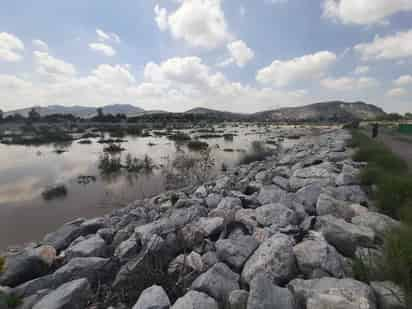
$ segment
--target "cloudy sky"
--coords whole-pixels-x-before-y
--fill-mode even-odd
[[[0,13],[0,109],[8,110],[30,106],[56,104],[98,106],[121,103],[134,105],[147,109],[180,111],[199,106],[239,112],[250,112],[287,106],[295,106],[332,99],[361,100],[378,105],[387,111],[403,112],[412,111],[412,0],[120,0],[75,0],[67,1],[45,0],[14,0],[2,2]]]

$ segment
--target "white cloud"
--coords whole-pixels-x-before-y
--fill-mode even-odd
[[[115,49],[111,46],[103,43],[90,43],[89,46],[90,49],[94,51],[98,52],[106,56],[108,56],[110,57],[115,55],[116,53]]]
[[[339,78],[325,78],[320,81],[321,86],[325,88],[337,91],[346,91],[363,89],[375,87],[380,83],[376,79],[368,77],[355,78],[349,77],[341,77]]]
[[[253,50],[248,47],[242,40],[238,40],[230,43],[227,46],[228,49],[232,59],[236,62],[237,66],[242,67],[254,58],[255,55]]]
[[[246,14],[246,9],[242,4],[239,8],[239,12],[240,16],[244,17]]]
[[[386,96],[393,97],[400,97],[408,95],[408,93],[405,89],[401,88],[394,88],[390,90],[386,93]]]
[[[369,71],[369,66],[357,66],[354,71],[354,74],[358,75],[362,75],[368,73]]]
[[[15,35],[4,32],[0,32],[0,61],[11,62],[17,62],[21,60],[23,56],[19,53],[24,50],[24,45],[22,41],[17,37]]]
[[[33,46],[37,49],[43,51],[48,51],[49,47],[48,48],[48,44],[41,40],[37,39],[36,39],[32,41]]]
[[[359,44],[354,47],[354,50],[360,54],[363,60],[386,60],[399,59],[403,58],[412,57],[412,30],[405,32],[399,32],[394,35],[390,36],[382,37],[376,36],[373,42]]]
[[[412,11],[412,1],[408,0],[324,0],[323,5],[323,16],[334,19],[346,24],[354,24],[367,25],[387,22],[386,18],[396,13],[404,11]]]
[[[164,8],[160,8],[159,5],[156,5],[154,9],[155,15],[155,20],[160,30],[163,31],[167,30],[168,26],[168,14],[166,9]]]
[[[128,66],[116,65],[100,64],[96,69],[92,71],[92,75],[99,79],[101,81],[108,84],[115,85],[120,85],[125,87],[133,85],[136,81],[134,77],[130,72]]]
[[[161,109],[173,111],[182,111],[197,106],[202,106],[213,108],[249,112],[276,107],[273,102],[282,102],[282,106],[290,106],[301,105],[308,101],[307,94],[304,90],[288,91],[279,91],[265,88],[261,89],[230,80],[221,73],[208,66],[198,57],[192,57],[172,58],[159,63],[150,62],[145,65],[143,80],[139,81],[133,75],[128,65],[117,65],[101,64],[89,73],[83,76],[79,76],[71,65],[42,52],[37,52],[37,70],[54,78],[42,79],[36,74],[29,74],[24,80],[16,76],[0,76],[0,99],[4,110],[33,105],[44,105],[52,103],[71,105],[78,102],[91,106],[99,106],[110,103],[133,103],[147,109]]]
[[[210,49],[215,48],[223,44],[231,38],[228,29],[224,14],[221,5],[221,0],[179,0],[180,4],[177,10],[167,15],[167,11],[156,6],[155,9],[155,19],[159,27],[163,32],[168,28],[175,39],[181,39],[187,42],[190,46],[206,48]]]
[[[258,71],[256,78],[259,83],[272,84],[278,87],[283,87],[295,81],[312,79],[320,76],[338,59],[334,53],[327,51],[322,51],[314,54],[311,54],[285,61],[277,60],[273,61],[271,65]]]
[[[412,75],[405,75],[401,76],[396,80],[394,82],[395,85],[400,86],[412,85]]]
[[[98,37],[98,40],[101,42],[112,41],[110,42],[120,43],[121,41],[120,37],[115,33],[112,32],[108,33],[100,29],[96,29],[96,33]]]
[[[45,77],[55,80],[65,79],[70,78],[76,74],[76,70],[73,65],[62,60],[56,58],[45,52],[38,51],[34,51],[33,53],[36,66],[36,72]]]

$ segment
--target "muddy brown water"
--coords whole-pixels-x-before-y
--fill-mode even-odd
[[[42,239],[44,235],[59,228],[64,223],[79,217],[91,218],[109,213],[112,209],[127,205],[129,202],[158,194],[165,190],[165,179],[159,168],[148,174],[136,174],[123,173],[111,177],[107,177],[100,174],[98,168],[98,161],[104,146],[93,141],[92,145],[84,145],[74,142],[65,148],[67,152],[60,154],[55,153],[56,146],[51,145],[35,147],[29,146],[17,146],[0,144],[0,251],[11,245],[21,244]],[[247,150],[253,140],[264,140],[278,137],[282,130],[272,128],[270,133],[259,134],[260,128],[239,128],[226,128],[226,132],[238,131],[233,141],[226,141],[222,138],[208,139],[206,140],[212,148],[212,155],[216,161],[215,170],[219,170],[223,162],[228,167],[236,165],[242,156],[242,152],[224,152],[224,148],[243,149]],[[152,158],[157,165],[165,165],[176,156],[177,151],[190,152],[186,147],[176,147],[175,143],[164,137],[142,137],[134,138],[129,136],[122,146],[127,149],[122,155],[130,154],[141,159],[147,154]],[[65,197],[47,201],[43,199],[42,194],[45,188],[57,184],[65,184],[68,193]],[[87,175],[95,176],[96,180],[86,184],[78,183],[78,176]],[[156,145],[148,146],[149,142]]]

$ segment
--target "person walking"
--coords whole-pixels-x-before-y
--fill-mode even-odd
[[[378,123],[374,123],[376,124],[373,124],[372,131],[372,136],[373,138],[377,138],[379,131],[379,127]]]

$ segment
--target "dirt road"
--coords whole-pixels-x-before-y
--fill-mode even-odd
[[[383,131],[379,133],[378,140],[382,142],[391,149],[391,150],[405,161],[407,162],[410,169],[412,172],[412,136],[409,136],[397,133]]]

